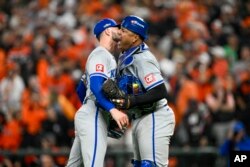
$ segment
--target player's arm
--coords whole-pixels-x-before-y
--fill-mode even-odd
[[[106,111],[110,111],[111,109],[115,108],[114,104],[107,99],[102,92],[102,86],[104,82],[106,79],[106,78],[99,76],[93,76],[91,77],[90,78],[90,88],[93,93],[94,94],[99,105],[105,109]]]
[[[99,76],[93,76],[91,77],[90,78],[90,88],[93,93],[94,94],[99,105],[105,109],[107,111],[109,111],[113,118],[117,123],[120,129],[122,129],[128,125],[129,123],[128,117],[122,112],[115,108],[115,105],[108,100],[104,95],[102,91],[102,86],[106,78]]]
[[[137,70],[137,75],[146,91],[145,93],[138,95],[133,95],[128,97],[130,102],[130,107],[143,105],[147,104],[151,104],[165,98],[167,98],[167,90],[165,85],[164,80],[161,74],[159,65],[155,59],[149,57],[144,57],[141,59],[137,59],[135,63],[135,66]]]
[[[140,105],[148,104],[156,102],[162,99],[167,98],[167,91],[164,83],[161,84],[151,89],[144,94],[138,95],[128,96],[130,102],[129,107],[132,107]]]
[[[119,98],[112,99],[112,100],[116,105],[119,108],[124,109],[128,109],[135,106],[138,106],[146,104],[150,104],[158,101],[162,99],[167,98],[167,91],[164,83],[162,83],[147,91],[146,93],[138,95],[124,95],[123,97]]]

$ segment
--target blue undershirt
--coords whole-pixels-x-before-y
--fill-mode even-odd
[[[97,103],[103,108],[107,111],[109,111],[114,108],[115,108],[114,104],[109,101],[104,95],[102,91],[102,86],[104,82],[106,79],[106,78],[99,76],[94,76],[90,77],[90,88],[94,95],[95,95]]]

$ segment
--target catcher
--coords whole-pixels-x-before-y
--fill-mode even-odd
[[[132,161],[134,167],[164,167],[168,166],[169,146],[171,137],[174,133],[175,119],[172,109],[168,106],[166,98],[167,92],[158,62],[144,41],[147,39],[147,35],[148,25],[142,18],[130,15],[124,18],[121,24],[120,33],[121,38],[118,43],[118,47],[122,53],[119,57],[117,71],[117,76],[116,78],[119,89],[117,88],[116,84],[109,80],[104,83],[103,88],[104,94],[112,100],[116,105],[116,107],[127,111],[129,116],[132,121],[132,135],[134,158]]]

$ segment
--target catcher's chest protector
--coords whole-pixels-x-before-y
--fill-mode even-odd
[[[122,75],[124,76],[119,77],[117,80],[119,88],[125,92],[127,94],[137,95],[142,94],[146,91],[145,90],[142,85],[139,79],[134,76]]]

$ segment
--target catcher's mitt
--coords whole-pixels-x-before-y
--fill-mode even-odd
[[[116,82],[111,79],[107,79],[104,83],[102,87],[102,90],[105,96],[108,98],[115,104],[118,109],[128,109],[130,106],[130,101],[129,96],[124,93],[118,86]]]
[[[114,138],[117,139],[121,138],[124,134],[126,130],[125,126],[122,130],[118,127],[118,126],[115,120],[114,119],[110,119],[110,121],[108,127],[108,137]]]
[[[111,79],[107,79],[104,83],[102,87],[102,90],[105,96],[111,100],[114,99],[123,99],[126,97],[125,93],[121,90],[119,88],[115,81]],[[114,138],[117,139],[121,138],[124,135],[126,128],[125,128],[121,130],[118,125],[116,121],[112,118],[111,114],[105,111],[104,112],[104,116],[106,120],[108,128],[108,137]],[[117,108],[121,108],[119,105],[115,104]]]
[[[142,115],[143,115],[154,112],[156,108],[156,103],[142,105],[134,107],[133,108],[134,101],[136,97],[131,96],[124,93],[118,86],[116,82],[111,79],[107,79],[104,83],[102,88],[104,95],[112,101],[118,109],[123,109],[127,110],[128,115],[132,109],[133,113],[135,111],[137,111],[136,116],[138,113],[142,113],[138,115]],[[131,110],[128,110],[129,109]]]
[[[119,88],[116,82],[113,80],[109,78],[103,83],[102,89],[104,93],[105,96],[110,99],[116,99],[123,98],[125,97],[125,93],[121,90]]]

